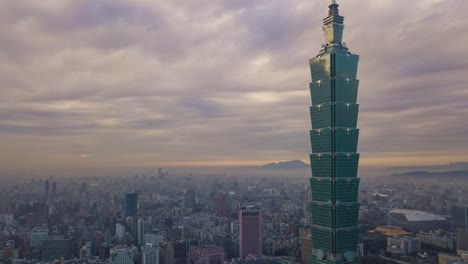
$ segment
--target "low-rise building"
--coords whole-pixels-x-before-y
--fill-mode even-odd
[[[72,258],[73,254],[72,249],[72,243],[71,239],[69,239],[54,237],[56,238],[49,238],[42,241],[41,250],[41,260],[47,262],[63,259],[67,260],[68,259]]]
[[[30,247],[36,249],[37,249],[41,248],[42,242],[43,240],[47,239],[48,235],[48,231],[46,230],[36,230],[30,233]]]
[[[460,257],[457,255],[446,253],[440,252],[438,256],[439,260],[438,261],[439,264],[447,264],[451,262],[452,261],[456,260],[460,260]]]
[[[192,246],[187,256],[187,264],[221,264],[224,262],[225,258],[225,253],[224,248],[220,247],[210,246]]]
[[[454,251],[456,242],[454,235],[452,233],[441,231],[443,230],[435,230],[437,231],[421,232],[416,235],[416,236],[420,241],[421,243],[449,250],[450,251]]]
[[[420,243],[419,239],[412,237],[402,236],[404,237],[391,237],[387,238],[387,252],[394,254],[401,255],[408,255],[419,252],[420,250]]]
[[[389,212],[388,216],[388,220],[391,225],[399,226],[406,230],[414,232],[434,230],[435,229],[446,229],[449,227],[449,223],[445,217],[431,213],[422,211],[405,209],[394,209]]]
[[[142,264],[159,264],[159,245],[154,245],[150,243],[147,243],[145,247],[142,248]]]
[[[110,250],[110,264],[133,264],[134,262],[134,249],[129,247],[116,247]]]

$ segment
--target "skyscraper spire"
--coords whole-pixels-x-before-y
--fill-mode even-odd
[[[336,4],[336,0],[332,0],[331,5],[329,5],[329,15],[323,21],[324,24],[323,29],[324,29],[326,45],[341,44],[344,26],[344,17],[340,16],[339,13],[338,4]]]

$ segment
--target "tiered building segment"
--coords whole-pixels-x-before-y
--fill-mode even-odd
[[[359,181],[357,177],[359,156],[357,149],[359,131],[357,124],[359,106],[356,102],[359,82],[356,78],[359,56],[351,53],[342,41],[344,17],[339,15],[338,4],[333,0],[329,8],[329,15],[324,20],[325,44],[316,57],[310,60],[310,65],[312,80],[310,87],[312,102],[310,109],[312,128],[310,135],[312,150],[310,157],[312,172],[311,184],[312,194],[312,200],[311,207],[313,222],[311,230],[313,242],[312,258],[311,263],[361,263],[357,253],[359,234],[357,221],[359,209],[358,196]]]

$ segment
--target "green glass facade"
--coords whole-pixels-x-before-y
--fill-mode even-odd
[[[357,251],[359,237],[358,220],[359,205],[358,198],[359,178],[357,178],[359,157],[357,150],[359,131],[357,124],[359,106],[356,102],[359,82],[356,78],[359,56],[352,54],[342,42],[344,17],[339,15],[338,5],[333,1],[329,8],[329,16],[324,19],[325,44],[316,57],[310,60],[310,67],[312,78],[310,85],[312,104],[310,111],[312,127],[310,134],[312,153],[310,157],[312,172],[312,176],[310,180],[312,195],[311,209],[313,222],[311,229],[313,243],[312,258],[311,263],[361,263]]]

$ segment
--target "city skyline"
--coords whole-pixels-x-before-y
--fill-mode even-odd
[[[174,1],[81,1],[77,3],[50,0],[37,3],[30,1],[0,1],[1,33],[6,37],[0,45],[0,72],[3,83],[0,93],[0,166],[5,169],[135,166],[238,166],[262,164],[274,161],[298,159],[306,161],[309,147],[307,106],[310,100],[306,86],[309,81],[307,60],[323,42],[320,30],[324,7],[330,1],[222,1],[206,0],[203,5]],[[464,73],[468,67],[467,36],[461,33],[468,25],[463,12],[467,1],[398,1],[368,1],[363,9],[361,0],[338,2],[348,15],[344,39],[362,59],[359,75],[362,80],[358,100],[362,104],[359,126],[362,132],[359,148],[362,166],[386,166],[440,164],[468,160],[465,122],[468,78]]]

